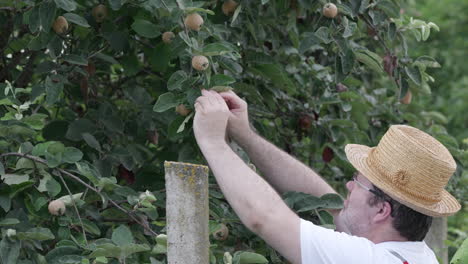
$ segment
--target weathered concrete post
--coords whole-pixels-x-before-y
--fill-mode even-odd
[[[209,221],[208,194],[208,167],[200,165],[176,162],[167,162],[166,160],[165,165],[166,195],[166,206],[167,250],[168,264],[209,263],[209,229],[208,225]]]
[[[447,217],[434,217],[432,225],[428,233],[425,238],[425,241],[428,245],[434,252],[439,259],[440,257],[441,264],[448,264],[448,246],[444,244],[447,237]]]

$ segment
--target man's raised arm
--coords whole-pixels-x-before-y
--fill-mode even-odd
[[[232,114],[228,122],[228,135],[235,141],[246,151],[253,162],[260,171],[266,180],[279,192],[296,191],[307,193],[316,196],[321,196],[327,193],[336,193],[336,191],[328,184],[315,172],[310,168],[298,160],[272,144],[253,131],[249,125],[248,116],[247,103],[236,95],[233,91],[221,93],[221,95],[226,102]]]

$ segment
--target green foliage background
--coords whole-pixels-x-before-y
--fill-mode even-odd
[[[449,42],[462,48],[463,40],[457,37],[456,25],[462,17],[438,18],[429,7],[420,9],[419,4],[393,0],[369,1],[365,0],[335,1],[341,14],[333,20],[320,14],[325,1],[311,0],[241,1],[234,14],[227,16],[221,12],[222,1],[157,0],[139,1],[111,0],[101,2],[108,7],[109,16],[101,23],[96,22],[90,12],[99,1],[52,0],[32,1],[0,1],[0,48],[2,58],[0,72],[0,129],[1,173],[0,192],[1,263],[165,263],[165,193],[163,164],[164,160],[205,163],[191,133],[192,114],[180,116],[173,109],[182,103],[191,110],[201,88],[211,89],[216,86],[230,86],[249,102],[252,126],[262,135],[315,169],[344,194],[344,183],[349,179],[353,169],[347,162],[342,148],[348,143],[374,145],[391,124],[406,123],[427,131],[444,143],[456,158],[459,168],[448,189],[465,201],[467,174],[462,171],[468,159],[465,149],[464,115],[453,115],[464,110],[462,85],[466,83],[462,63],[445,48],[452,36],[459,41]],[[223,224],[229,226],[230,234],[224,242],[212,239],[211,254],[212,263],[284,263],[283,259],[241,224],[211,178],[210,197],[210,229],[212,234]],[[295,210],[318,224],[329,225],[332,221],[323,208],[340,206],[335,197],[316,198],[296,193],[287,193],[284,200]],[[190,31],[183,24],[184,16],[196,11],[206,20],[200,32]],[[467,220],[463,217],[452,221],[453,248],[461,244]],[[64,216],[50,216],[46,204],[55,199],[63,200],[68,206]],[[191,68],[191,57],[204,54],[210,61],[209,70],[200,73]],[[61,14],[70,22],[67,34],[59,35],[51,30],[52,23]],[[171,44],[162,43],[161,34],[170,30],[177,36]],[[399,103],[409,90],[413,93],[413,102],[407,106]],[[248,157],[239,149],[239,153],[248,163]],[[438,69],[440,64],[454,67]]]

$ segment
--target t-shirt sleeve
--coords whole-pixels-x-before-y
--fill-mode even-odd
[[[301,218],[300,230],[301,248],[301,254],[302,264],[339,264],[343,263],[352,264],[357,264],[374,263],[373,260],[375,260],[374,244],[367,239],[349,235],[345,233],[338,232],[318,226]]]

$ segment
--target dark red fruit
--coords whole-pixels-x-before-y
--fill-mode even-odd
[[[322,158],[325,163],[329,163],[334,157],[334,153],[332,149],[328,147],[325,147],[325,148],[322,153]]]
[[[126,169],[123,165],[119,165],[118,169],[118,173],[117,178],[118,180],[123,179],[129,184],[133,184],[135,181],[135,176],[133,172]]]

